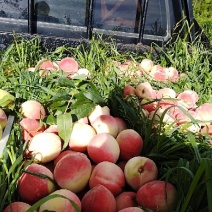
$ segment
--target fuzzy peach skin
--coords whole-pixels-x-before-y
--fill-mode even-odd
[[[79,153],[77,151],[73,151],[68,149],[63,151],[54,159],[53,164],[54,162],[54,166],[56,166],[56,165],[60,159],[67,155],[67,154],[72,153]]]
[[[58,185],[62,188],[67,189],[75,193],[77,193],[83,190],[88,184],[92,169],[92,166],[90,161],[87,156],[83,153],[78,152],[76,153],[70,153],[61,158],[57,163],[54,170],[54,178]]]
[[[25,211],[31,207],[31,206],[30,204],[23,202],[17,201],[15,202],[14,202],[8,205],[7,206],[3,211],[4,212],[13,212],[11,211],[16,212],[27,212]]]
[[[137,203],[143,208],[145,209],[149,209],[153,211],[162,212],[166,212],[175,211],[175,208],[177,203],[177,199],[178,197],[176,188],[171,184],[171,183],[159,180],[155,180],[149,182],[145,184],[137,191],[136,198]]]
[[[150,181],[155,180],[157,179],[158,175],[158,169],[154,161],[149,158],[141,156],[137,156],[128,160],[125,166],[124,170],[125,178],[127,183],[132,189],[136,191],[144,184]]]
[[[104,212],[116,212],[116,203],[115,198],[109,189],[108,190],[105,186],[98,184],[100,185],[97,185],[88,191],[83,197],[81,201],[82,205],[82,212],[95,212],[99,211]]]
[[[128,160],[133,157],[138,156],[139,156],[142,150],[143,146],[143,140],[141,136],[135,130],[131,129],[126,129],[122,131],[118,134],[116,140],[118,143],[120,150],[120,159],[124,160]]]
[[[123,91],[123,97],[127,97],[128,95],[135,96],[136,96],[135,91],[135,87],[134,87],[130,85],[125,85]]]
[[[113,194],[115,196],[122,192],[125,185],[125,181],[124,174],[121,168],[117,165],[111,162],[106,161],[98,163],[95,167],[94,167],[91,175],[89,181],[89,187],[92,188],[99,184],[104,186],[110,190]]]
[[[118,212],[146,212],[141,208],[137,207],[133,206],[135,207],[130,207],[119,210]]]
[[[120,153],[120,149],[118,144],[115,138],[111,135],[107,133],[99,133],[101,134],[97,134],[92,138],[87,147],[87,151],[89,156],[93,162],[98,163],[105,161],[116,163],[119,157]]]
[[[39,209],[39,212],[48,211],[65,212],[65,211],[70,212],[76,212],[75,208],[79,210],[80,212],[81,208],[81,202],[78,196],[73,192],[69,190],[65,189],[59,189],[49,195],[49,196],[54,195],[61,195],[64,197],[55,197],[51,199],[48,200],[41,205]]]
[[[88,124],[83,123],[79,123],[75,122],[73,125],[73,126],[69,142],[69,148],[72,150],[81,152],[85,152],[87,151],[87,147],[89,143],[96,134],[96,132],[93,127]]]
[[[139,65],[139,69],[140,67],[145,73],[149,73],[151,70],[154,64],[152,60],[145,58],[144,58]]]
[[[204,103],[200,105],[196,110],[197,113],[201,122],[199,123],[203,126],[209,125],[212,124],[212,103]]]
[[[89,114],[88,119],[89,123],[92,124],[93,122],[98,116],[103,115],[110,115],[110,110],[108,106],[103,106],[103,107],[99,105],[96,105],[94,110]]]
[[[0,124],[3,129],[6,125],[7,123],[7,116],[4,110],[0,108]]]
[[[54,133],[41,132],[41,133],[35,135],[29,143],[28,150],[34,158],[34,160],[37,160],[43,163],[45,163],[49,162],[53,160],[60,154],[62,147],[62,142],[59,136]]]
[[[132,207],[136,206],[136,192],[130,191],[124,191],[117,196],[116,197],[116,207],[117,211],[118,211],[125,208]]]
[[[21,105],[21,113],[23,117],[33,119],[41,119],[45,117],[46,116],[46,112],[44,106],[39,102],[35,100],[28,100],[24,102]]]
[[[97,134],[104,133],[108,133],[112,135],[114,137],[116,137],[118,134],[119,129],[118,127],[118,123],[117,123],[115,118],[113,116],[109,115],[101,115],[99,116],[93,121],[91,125],[95,130]]]
[[[53,192],[55,189],[55,185],[53,179],[53,174],[49,169],[44,166],[39,164],[34,163],[29,165],[28,165],[25,170],[18,181],[18,193],[21,198],[21,200],[29,204],[33,204],[42,198]],[[39,174],[43,175],[44,176],[39,176]]]

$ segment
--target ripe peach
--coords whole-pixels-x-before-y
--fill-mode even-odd
[[[35,135],[41,133],[42,131],[43,133],[45,129],[45,125],[41,122],[40,121],[35,119],[24,118],[19,122],[21,123],[19,123],[22,128],[22,136],[25,142],[26,141],[30,141]]]
[[[117,196],[116,197],[116,203],[117,211],[118,211],[125,208],[132,207],[136,206],[136,192],[130,191],[125,191],[121,193]]]
[[[34,158],[34,159],[39,161],[43,163],[49,162],[53,160],[60,154],[61,150],[61,140],[59,136],[54,133],[42,132],[40,133],[35,135],[29,143],[28,150]]]
[[[92,138],[87,147],[87,151],[89,156],[92,160],[93,162],[98,163],[102,162],[103,161],[107,161],[111,162],[116,163],[119,157],[120,153],[120,149],[118,144],[116,140],[113,136],[108,133],[99,133],[101,134],[97,134]]]
[[[49,132],[54,133],[58,135],[58,126],[55,124],[53,124],[49,126],[45,129],[45,132]]]
[[[88,124],[75,122],[73,125],[73,126],[69,142],[69,148],[72,150],[81,152],[85,152],[87,151],[87,147],[89,143],[96,134],[96,133],[93,127],[89,125]]]
[[[208,125],[212,124],[212,103],[204,103],[200,105],[196,110],[197,113],[200,119],[202,125],[205,126],[203,125]]]
[[[158,175],[158,170],[156,165],[154,161],[149,158],[140,156],[136,156],[128,160],[125,166],[124,173],[126,181],[130,187],[131,187],[136,191],[144,184],[150,181],[155,180],[157,179]]]
[[[167,79],[168,80],[172,82],[176,82],[180,77],[180,76],[176,68],[172,67],[168,67],[170,68],[165,68],[165,71]]]
[[[156,98],[158,99],[167,98],[175,98],[177,95],[175,91],[173,89],[169,88],[162,88],[158,90],[156,94]]]
[[[103,107],[99,105],[96,105],[95,108],[91,113],[90,115],[89,113],[88,119],[91,125],[93,122],[98,116],[103,115],[110,115],[110,110],[108,106],[103,106]]]
[[[122,192],[123,189],[125,185],[125,181],[124,174],[121,168],[117,165],[111,162],[105,161],[99,163],[94,167],[89,180],[89,184],[90,188],[92,188],[99,184],[104,186],[110,190],[113,194],[115,196]]]
[[[112,135],[114,137],[116,137],[118,133],[118,125],[115,118],[113,116],[109,115],[101,115],[99,116],[93,121],[91,125],[95,130],[97,134],[104,133],[108,133]]]
[[[39,102],[35,100],[28,100],[24,102],[21,105],[21,113],[23,117],[33,119],[41,119],[45,117],[46,116],[46,112],[43,105]]]
[[[136,87],[136,91],[135,89],[136,96],[138,96],[140,98],[148,98],[152,99],[156,97],[156,94],[151,85],[149,82],[141,82],[143,83],[139,83]]]
[[[127,125],[125,121],[120,117],[115,117],[114,115],[114,117],[116,120],[118,127],[118,133],[117,136],[122,130],[127,129]]]
[[[123,92],[123,96],[126,97],[129,95],[135,96],[136,95],[135,92],[135,88],[133,86],[129,85],[125,85]]]
[[[158,104],[157,102],[150,98],[143,98],[140,103],[141,103],[141,106],[143,110],[146,110],[143,112],[147,111],[148,113],[153,111],[157,108]]]
[[[47,168],[45,166],[33,163],[33,164],[28,165],[18,181],[18,192],[20,196],[23,201],[29,204],[33,204],[42,198],[46,196],[55,190],[55,185],[53,181],[53,173]]]
[[[74,58],[67,57],[65,58],[64,58],[60,61],[58,63],[59,66],[62,71],[69,73],[76,73],[78,71],[79,67],[78,63],[77,62]]]
[[[140,155],[141,152],[143,147],[143,140],[142,138],[135,130],[131,129],[126,129],[122,131],[118,134],[118,135],[116,139],[118,143],[120,150],[120,159],[124,160],[128,160],[133,157]]]
[[[139,68],[143,68],[141,69],[144,70],[145,73],[149,73],[151,70],[154,64],[152,60],[146,58],[144,59],[143,59],[139,65]]]
[[[56,166],[56,165],[60,159],[70,153],[78,153],[78,152],[67,149],[68,150],[65,150],[61,152],[60,153],[54,160],[54,166]]]
[[[23,202],[17,201],[15,202],[14,202],[6,206],[6,208],[2,211],[5,212],[12,212],[10,211],[19,212],[26,212],[31,206],[30,204]]]
[[[6,125],[7,123],[7,116],[4,110],[0,108],[0,124],[3,129]]]
[[[119,210],[118,212],[146,212],[141,208],[137,207],[133,206],[135,207],[130,207]]]
[[[153,211],[163,212],[167,212],[174,211],[176,206],[177,200],[177,192],[175,188],[171,183],[163,181],[158,180],[154,180],[150,182],[148,182],[145,184],[137,191],[136,198],[138,205],[145,209],[149,209]]]
[[[77,193],[83,190],[88,184],[92,169],[91,163],[87,156],[83,153],[77,152],[75,153],[70,153],[62,157],[57,163],[54,170],[54,178],[58,185],[62,188],[67,189],[75,193]]]
[[[48,200],[41,205],[39,209],[39,212],[48,211],[64,212],[65,211],[72,212],[81,211],[81,202],[77,195],[73,192],[69,190],[65,189],[59,189],[49,195],[50,198],[53,195],[62,195],[60,198],[59,196]]]
[[[89,190],[83,197],[81,201],[82,205],[82,211],[85,212],[95,212],[99,211],[104,212],[116,212],[116,203],[115,198],[109,189],[108,189],[104,186],[100,184],[97,185]]]

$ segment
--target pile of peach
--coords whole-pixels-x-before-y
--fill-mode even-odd
[[[161,121],[162,117],[165,124],[170,124],[186,131],[190,131],[194,133],[202,133],[212,135],[212,103],[204,103],[198,106],[197,104],[199,98],[197,93],[193,90],[186,90],[182,92],[177,94],[174,90],[170,88],[154,89],[149,82],[139,82],[136,86],[126,85],[124,89],[123,94],[125,98],[129,98],[131,96],[138,98],[139,101],[145,115],[146,115],[151,119],[153,119],[157,121]]]
[[[135,130],[127,128],[126,123],[119,117],[115,117],[110,114],[110,110],[107,106],[101,107],[98,104],[90,115],[74,123],[69,141],[68,147],[62,151],[62,146],[63,142],[58,133],[56,125],[52,126],[47,126],[40,124],[46,115],[44,107],[38,102],[34,100],[28,100],[21,105],[21,109],[23,118],[20,123],[22,127],[23,136],[28,145],[27,150],[25,154],[31,159],[32,163],[27,162],[22,174],[19,179],[17,184],[17,188],[20,200],[9,205],[4,210],[4,212],[10,211],[10,206],[15,211],[25,211],[33,205],[43,198],[53,196],[36,209],[38,212],[45,211],[69,212],[76,211],[84,211],[95,212],[99,211],[104,212],[137,212],[147,210],[169,212],[175,208],[177,201],[177,192],[174,186],[170,182],[166,182],[158,179],[158,169],[156,164],[152,159],[142,156],[143,139]]]

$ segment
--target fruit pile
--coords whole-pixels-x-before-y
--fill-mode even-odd
[[[177,192],[174,186],[170,183],[158,179],[158,169],[154,161],[147,157],[141,156],[143,144],[143,139],[135,130],[127,128],[126,123],[119,117],[115,117],[110,114],[110,109],[106,106],[102,107],[98,104],[90,115],[77,121],[73,125],[68,145],[64,150],[62,150],[63,142],[58,133],[57,125],[52,126],[48,126],[41,121],[46,115],[46,111],[42,104],[34,100],[29,100],[21,104],[22,121],[20,121],[23,137],[27,145],[25,152],[25,167],[17,185],[20,201],[16,201],[6,207],[3,212],[10,211],[11,205],[14,210],[25,211],[34,204],[38,203],[40,207],[33,208],[38,211],[101,211],[105,212],[128,211],[143,211],[146,209],[150,209],[154,211],[171,211],[175,206],[177,202]],[[46,201],[39,203],[42,199],[47,197]]]

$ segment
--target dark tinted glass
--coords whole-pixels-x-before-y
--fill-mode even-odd
[[[138,30],[141,12],[142,14],[142,10],[137,0],[94,0],[94,27],[102,29],[107,29],[115,31],[132,32],[138,33],[139,28]],[[167,21],[166,11],[165,0],[149,0],[147,12],[146,16],[145,29],[145,33],[147,34],[162,35],[166,35],[167,25]],[[142,7],[143,9],[143,4]]]

